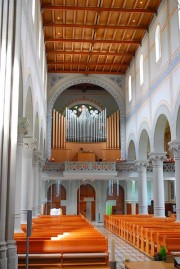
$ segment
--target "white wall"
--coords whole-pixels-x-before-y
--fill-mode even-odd
[[[22,1],[22,11],[21,34],[21,61],[23,76],[23,116],[25,116],[26,106],[26,101],[28,89],[31,88],[33,105],[33,134],[34,136],[35,126],[36,113],[38,113],[39,123],[39,134],[41,133],[41,129],[43,130],[43,134],[43,139],[46,139],[46,125],[47,103],[46,99],[47,91],[47,66],[46,66],[44,50],[45,50],[42,32],[42,21],[40,6],[40,2],[35,0],[35,18],[34,23],[32,17],[32,1]],[[39,44],[39,33],[41,34],[41,44]],[[39,45],[41,49],[40,58],[39,55]],[[40,140],[42,137],[39,137],[39,141],[42,143]],[[31,81],[31,84],[28,82]]]
[[[178,10],[176,2],[167,0],[162,2],[158,14],[154,19],[150,27],[149,31],[144,38],[141,46],[136,53],[135,57],[126,73],[125,80],[126,104],[126,149],[126,154],[128,151],[130,137],[134,136],[135,141],[135,146],[138,147],[138,136],[141,126],[145,123],[150,129],[150,138],[151,150],[153,150],[154,127],[156,123],[157,112],[161,106],[165,108],[163,112],[168,119],[172,120],[176,104],[180,90],[180,70],[179,66],[180,60],[180,32],[178,24]],[[160,26],[161,40],[161,57],[157,63],[155,57],[155,31],[158,24]],[[141,53],[143,54],[144,60],[144,82],[142,86],[140,86],[139,62]],[[128,79],[130,74],[132,77],[132,99],[130,103],[128,100]],[[171,126],[172,135],[170,139],[175,138],[175,133],[174,126]]]

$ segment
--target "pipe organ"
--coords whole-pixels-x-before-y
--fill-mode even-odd
[[[107,133],[106,148],[109,149],[120,149],[120,113],[121,112],[117,111],[114,113],[109,117],[108,117],[106,121],[107,121],[106,126],[107,124]]]
[[[93,117],[85,106],[81,113],[79,117],[75,114],[74,113],[73,111],[66,108],[66,121],[67,125],[66,132],[66,142],[94,142],[92,143],[99,142],[106,142],[106,109],[99,113],[94,116]]]
[[[65,117],[59,113],[59,112],[54,109],[53,108],[52,127],[52,146],[53,150],[55,148],[64,149],[66,148],[65,141],[66,126]]]
[[[52,149],[66,149],[66,142],[88,142],[93,143],[102,142],[106,142],[106,149],[120,149],[120,115],[119,111],[115,112],[111,116],[107,118],[106,113],[106,108],[98,114],[92,117],[87,109],[84,109],[79,117],[70,110],[66,108],[66,116],[61,115],[61,114],[53,108],[52,121]]]

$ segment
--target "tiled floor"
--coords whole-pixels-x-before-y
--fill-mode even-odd
[[[108,246],[109,250],[110,260],[111,262],[111,241],[114,237],[115,245],[115,255],[116,265],[116,269],[124,269],[124,263],[125,257],[127,257],[132,261],[147,261],[151,259],[127,243],[123,240],[118,237],[103,227],[103,224],[98,224],[96,223],[95,225],[102,233],[108,237]]]

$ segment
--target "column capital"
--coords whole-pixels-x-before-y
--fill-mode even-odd
[[[139,160],[135,162],[135,168],[136,168],[138,172],[145,172],[148,166],[148,161],[141,161]]]
[[[18,142],[23,142],[23,140],[24,136],[28,134],[29,122],[27,118],[28,117],[22,117],[18,119],[18,139],[17,137]]]
[[[147,155],[149,155],[149,161],[153,162],[152,163],[152,165],[162,165],[163,161],[166,160],[166,152],[160,152],[162,153],[156,152],[151,152]]]
[[[42,152],[37,150],[38,149],[34,149],[33,152],[33,157],[32,162],[33,166],[35,166],[39,164],[37,163],[41,160],[42,156]]]
[[[32,157],[33,155],[33,151],[36,150],[37,150],[38,146],[38,144],[37,139],[35,139],[31,137],[25,137],[23,140],[23,150],[25,157]]]
[[[46,160],[45,159],[41,159],[39,162],[39,166],[40,170],[42,170],[46,162]]]
[[[179,159],[180,157],[180,141],[178,140],[173,140],[168,143],[168,144],[170,148],[171,151],[173,151],[175,159]]]

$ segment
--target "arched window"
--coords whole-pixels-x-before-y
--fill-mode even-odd
[[[158,62],[159,58],[160,60],[161,54],[161,48],[160,33],[160,27],[159,24],[156,28],[155,35],[155,48],[156,58],[156,62]]]
[[[32,18],[34,24],[35,18],[35,0],[32,0]]]
[[[128,85],[129,99],[129,103],[132,99],[132,83],[131,74],[129,77]]]
[[[142,85],[144,81],[144,77],[143,70],[144,72],[143,67],[143,54],[141,54],[140,59],[140,85]]]

